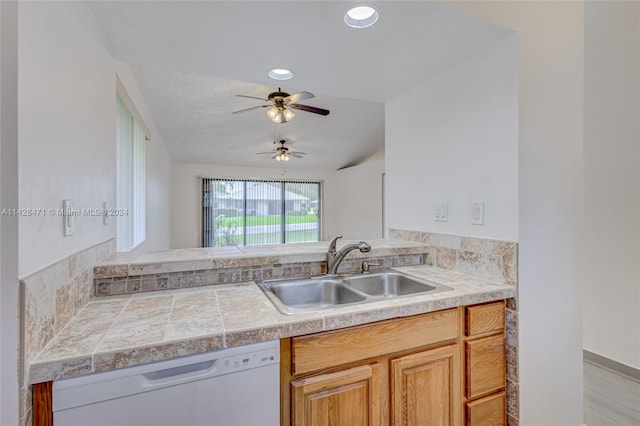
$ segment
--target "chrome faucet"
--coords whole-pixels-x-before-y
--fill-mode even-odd
[[[337,270],[341,262],[350,251],[357,249],[362,253],[367,253],[371,251],[371,246],[367,243],[363,241],[356,244],[349,244],[343,247],[338,252],[336,249],[337,240],[343,236],[338,234],[330,243],[327,254],[327,273],[332,275],[337,273]]]

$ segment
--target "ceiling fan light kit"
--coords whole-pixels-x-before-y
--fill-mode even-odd
[[[267,110],[267,116],[275,123],[285,123],[291,121],[295,117],[295,113],[290,110],[285,108],[281,108],[277,106],[275,106]]]
[[[285,162],[289,161],[291,157],[299,158],[303,158],[306,153],[297,151],[291,151],[285,146],[286,140],[283,139],[278,142],[282,145],[275,149],[275,151],[261,152],[255,154],[262,155],[267,154],[272,155],[271,159],[281,162]],[[274,144],[277,143],[274,139]]]
[[[285,161],[283,162],[289,161],[290,157],[288,153],[280,153],[275,156],[275,160],[280,161]]]

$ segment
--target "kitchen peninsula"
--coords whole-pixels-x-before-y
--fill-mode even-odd
[[[357,270],[364,259],[427,280],[446,285],[451,291],[411,296],[303,314],[285,315],[280,313],[255,283],[256,279],[308,276],[325,272],[326,243],[319,243],[253,247],[238,247],[180,250],[142,254],[132,258],[118,254],[94,267],[96,295],[35,358],[29,367],[29,383],[38,384],[71,377],[96,373],[268,340],[296,337],[454,308],[514,298],[516,289],[511,285],[428,265],[433,247],[427,244],[397,240],[373,240],[371,253],[350,253],[342,264],[340,272]]]

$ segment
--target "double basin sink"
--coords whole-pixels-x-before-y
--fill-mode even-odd
[[[451,290],[449,287],[391,270],[383,270],[378,272],[351,274],[353,275],[332,275],[304,278],[257,281],[258,285],[274,304],[278,310],[285,314],[307,313],[349,305],[361,304],[405,296],[436,293]]]

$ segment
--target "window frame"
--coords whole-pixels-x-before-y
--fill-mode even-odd
[[[212,223],[206,218],[207,210],[210,206],[205,206],[206,190],[206,185],[216,181],[223,182],[228,181],[243,182],[243,208],[242,243],[236,246],[247,246],[247,183],[252,182],[275,183],[280,184],[280,214],[281,218],[280,227],[280,241],[276,243],[250,244],[248,245],[265,245],[288,244],[296,243],[286,241],[286,204],[288,200],[285,198],[286,188],[286,184],[290,183],[311,184],[318,184],[318,201],[317,214],[318,216],[317,241],[322,241],[322,232],[324,216],[323,208],[324,204],[323,200],[324,196],[324,181],[320,179],[288,179],[266,178],[251,178],[203,177],[199,177],[200,197],[200,222],[198,240],[200,247],[223,247],[225,246],[205,245],[211,237],[208,233],[212,230],[206,228],[207,223]]]
[[[116,94],[116,209],[116,251],[121,252],[132,251],[146,241],[146,143],[150,138],[150,133],[119,79],[117,77]]]

